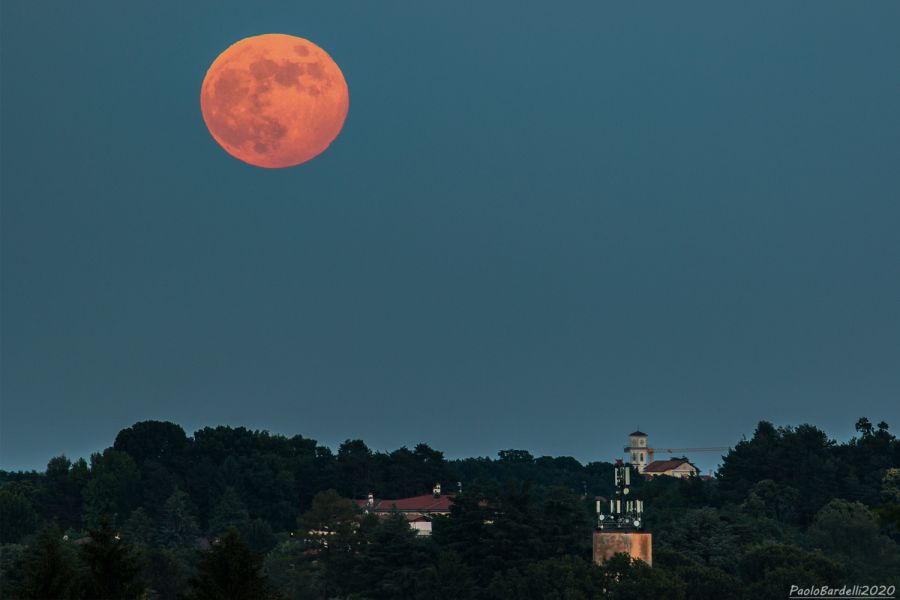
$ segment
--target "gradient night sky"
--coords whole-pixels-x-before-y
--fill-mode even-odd
[[[609,3],[585,2],[42,2],[5,0],[2,7],[2,468],[43,468],[52,455],[80,456],[111,444],[117,431],[141,419],[174,420],[191,432],[204,425],[229,424],[313,437],[329,446],[357,436],[379,450],[425,441],[452,456],[490,455],[509,447],[588,460],[616,458],[629,432],[639,426],[659,445],[731,445],[765,419],[781,424],[815,423],[843,440],[862,414],[900,428],[900,2]],[[310,163],[278,172],[250,167],[228,156],[209,136],[199,112],[199,87],[210,61],[237,39],[270,31],[304,36],[325,48],[342,68],[350,88],[350,112],[342,133],[328,151]]]

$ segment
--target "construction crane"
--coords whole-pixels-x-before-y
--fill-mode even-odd
[[[647,462],[653,462],[656,453],[673,455],[684,454],[689,454],[705,452],[724,452],[730,449],[727,447],[701,447],[679,448],[655,448],[649,447],[644,450],[647,455]]]
[[[656,453],[666,453],[670,454],[683,453],[710,452],[723,452],[729,450],[729,447],[696,447],[692,448],[647,448],[646,451],[651,456]]]
[[[654,447],[648,444],[648,435],[639,430],[629,434],[629,445],[623,449],[629,456],[629,463],[637,467],[639,472],[643,472],[644,467],[655,460],[655,454],[668,454],[672,455],[685,454],[691,454],[705,452],[724,452],[730,449],[727,447]]]

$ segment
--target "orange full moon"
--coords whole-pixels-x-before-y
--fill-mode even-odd
[[[266,168],[283,168],[306,162],[324,151],[338,135],[344,123],[349,105],[348,88],[340,68],[324,50],[306,39],[282,34],[267,34],[241,39],[221,53],[210,66],[202,84],[200,101],[203,118],[212,136],[231,155],[249,164]]]

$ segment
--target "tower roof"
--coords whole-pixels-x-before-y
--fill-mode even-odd
[[[639,430],[636,431],[629,434],[629,437],[633,437],[638,436],[647,437],[649,436],[645,433]]]
[[[435,497],[432,493],[413,497],[396,499],[374,499],[372,506],[368,505],[368,500],[355,500],[356,504],[362,508],[368,508],[374,513],[389,512],[409,512],[438,513],[449,512],[454,496],[449,494],[442,495]]]

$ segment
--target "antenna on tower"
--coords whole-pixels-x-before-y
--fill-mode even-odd
[[[617,459],[614,466],[615,498],[609,500],[609,513],[602,513],[602,504],[597,500],[596,507],[598,515],[597,527],[601,530],[608,529],[614,529],[635,531],[641,529],[643,518],[643,501],[629,498],[630,490],[630,476],[631,466],[624,463],[621,459]]]

